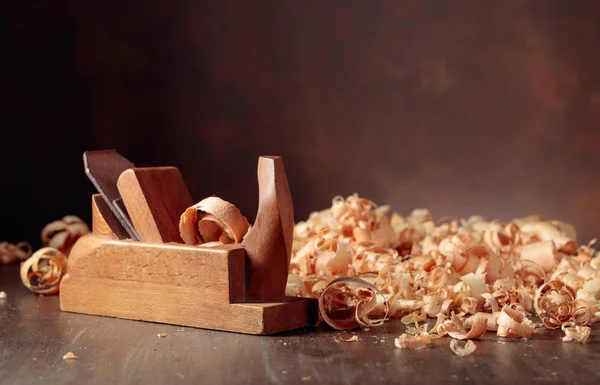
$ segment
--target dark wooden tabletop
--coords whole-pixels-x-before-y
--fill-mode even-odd
[[[7,292],[7,299],[0,301],[0,384],[92,384],[96,383],[125,384],[222,384],[237,383],[314,384],[421,383],[426,384],[517,383],[567,383],[596,384],[600,379],[600,333],[594,328],[590,341],[585,345],[561,342],[562,331],[542,331],[529,340],[500,339],[491,333],[476,341],[477,349],[471,356],[457,357],[449,348],[449,338],[438,339],[427,348],[418,350],[401,350],[394,347],[394,340],[404,328],[397,320],[367,331],[341,332],[324,329],[303,330],[274,336],[254,336],[61,312],[57,296],[45,297],[34,295],[23,287],[18,277],[18,266],[0,266],[0,291]],[[72,361],[62,360],[66,352],[72,352],[80,358]],[[337,342],[354,335],[358,336],[358,342]]]

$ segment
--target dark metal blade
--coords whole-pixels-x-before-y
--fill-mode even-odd
[[[83,155],[85,172],[104,199],[122,228],[112,229],[115,234],[121,239],[129,237],[135,240],[140,240],[134,228],[125,208],[121,200],[121,205],[113,203],[121,198],[117,188],[117,181],[122,172],[130,168],[135,168],[134,164],[122,156],[115,150],[110,150],[87,151]]]

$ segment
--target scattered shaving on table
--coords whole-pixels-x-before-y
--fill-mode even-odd
[[[0,299],[4,300],[5,298],[6,300],[7,296],[6,292],[2,291],[0,291]]]
[[[565,337],[562,338],[562,341],[568,342],[571,341],[576,341],[582,343],[586,343],[589,337],[591,332],[591,328],[587,326],[582,326],[576,325],[572,323],[563,324],[561,328],[565,333]]]
[[[67,352],[63,357],[63,360],[76,360],[80,358],[71,352]]]
[[[311,381],[312,379],[312,377],[310,376],[305,376],[301,377],[301,380],[305,382]]]
[[[391,214],[389,206],[380,206],[355,194],[346,198],[335,197],[330,208],[312,213],[308,219],[295,225],[287,294],[318,298],[322,317],[333,328],[342,330],[379,325],[390,318],[399,319],[412,328],[396,339],[396,347],[424,347],[433,339],[447,335],[467,339],[480,337],[487,331],[496,331],[499,336],[529,338],[536,327],[558,328],[572,323],[574,327],[565,327],[570,335],[600,320],[600,260],[593,246],[595,241],[583,246],[577,243],[575,228],[565,222],[543,219],[539,216],[530,216],[506,222],[498,220],[489,221],[482,217],[434,219],[427,209],[417,209],[405,217],[395,213]],[[436,326],[430,330],[417,324],[437,317]],[[533,311],[538,314],[543,324],[534,324],[527,315]],[[364,283],[360,286],[350,283],[358,279]]]
[[[24,261],[31,256],[32,252],[32,246],[27,242],[21,242],[15,245],[11,243],[7,242],[0,242],[0,264],[10,264]]]
[[[473,353],[476,349],[476,345],[470,340],[467,341],[464,346],[459,345],[459,340],[453,338],[450,342],[450,347],[453,352],[457,355],[462,357],[463,356],[469,355]]]
[[[21,264],[20,273],[21,279],[24,285],[31,291],[38,294],[48,295],[58,293],[60,282],[66,272],[67,266],[67,257],[61,252],[53,248],[45,247],[35,252],[31,257]]]
[[[163,338],[167,336],[167,334],[165,333],[160,333],[156,335],[160,338]]]
[[[354,342],[358,341],[358,336],[356,335],[352,336],[351,338],[347,339],[342,339],[342,341],[347,342]]]
[[[75,242],[82,236],[89,233],[90,229],[83,220],[76,216],[68,215],[59,220],[50,223],[43,228],[41,232],[41,238],[43,246],[56,249],[68,256]]]
[[[184,243],[195,245],[211,242],[219,242],[225,244],[237,243],[241,242],[249,230],[250,226],[247,220],[234,205],[217,197],[209,197],[194,205],[188,208],[181,216],[179,225],[180,233]]]
[[[431,341],[430,335],[414,335],[404,334],[394,340],[396,348],[407,349],[418,349],[423,348],[428,345]]]

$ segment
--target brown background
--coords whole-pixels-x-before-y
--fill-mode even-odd
[[[213,2],[148,0],[144,1],[6,1],[1,5],[2,51],[2,160],[0,238],[15,242],[27,240],[39,245],[39,230],[48,222],[70,213],[89,219],[89,197],[94,189],[83,173],[81,154],[88,149],[115,148],[139,166],[168,165],[179,166],[196,200],[213,193],[234,202],[252,219],[256,210],[255,164],[259,154],[278,154],[284,156],[292,189],[297,219],[305,218],[311,210],[327,207],[333,195],[357,192],[406,214],[414,207],[429,207],[436,216],[480,214],[505,219],[536,212],[570,221],[579,228],[581,241],[599,236],[600,160],[600,1],[326,1]]]

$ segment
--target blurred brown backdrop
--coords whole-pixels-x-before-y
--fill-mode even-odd
[[[115,148],[139,166],[170,165],[179,166],[196,200],[214,194],[235,202],[250,219],[256,211],[256,161],[259,154],[278,154],[284,156],[293,194],[297,221],[328,205],[334,195],[357,192],[405,214],[415,207],[429,207],[436,216],[479,214],[506,219],[535,212],[575,223],[583,241],[600,235],[598,204],[600,196],[600,130],[600,2],[596,1],[260,1],[144,1],[7,1],[1,6],[2,50],[2,202],[0,238],[12,241],[29,240],[38,246],[40,229],[49,221],[73,213],[89,221],[89,197],[94,189],[83,173],[81,154],[88,149]]]

